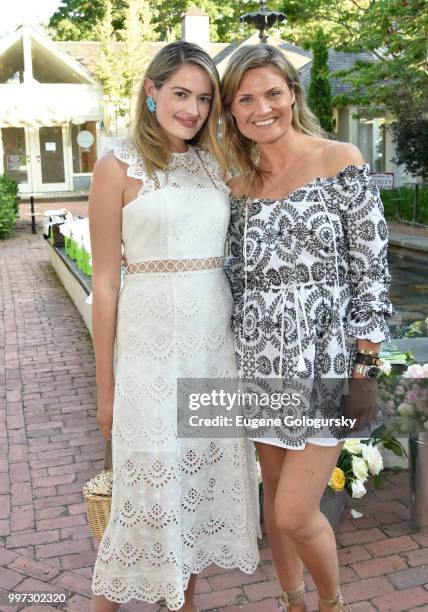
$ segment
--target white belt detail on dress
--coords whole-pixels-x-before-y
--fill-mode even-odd
[[[281,376],[282,370],[284,346],[284,323],[285,307],[286,303],[285,299],[287,291],[292,290],[294,297],[294,308],[296,319],[296,327],[298,340],[299,356],[297,367],[297,371],[301,372],[306,370],[305,361],[304,362],[301,334],[300,309],[302,312],[307,335],[309,333],[309,329],[306,312],[303,300],[299,292],[298,286],[293,282],[289,288],[286,288],[282,291],[275,312],[275,316],[279,311],[282,304],[281,317],[281,338],[280,353],[279,372]]]
[[[211,258],[195,259],[165,260],[154,260],[128,264],[125,269],[127,273],[166,272],[173,272],[203,270],[217,268],[221,267],[223,263],[223,257],[209,257]]]

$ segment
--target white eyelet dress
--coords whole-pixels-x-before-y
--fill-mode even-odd
[[[169,271],[168,264],[137,266],[149,262],[204,260],[223,257],[230,212],[228,192],[217,163],[209,153],[191,146],[185,154],[173,154],[166,172],[156,172],[152,179],[148,175],[132,141],[127,141],[113,151],[117,158],[128,164],[127,176],[143,180],[139,196],[123,208],[122,235],[127,263],[139,272],[126,274],[119,296],[117,316],[115,386],[112,439],[113,463],[113,490],[111,518],[100,544],[93,575],[93,592],[116,602],[126,602],[133,598],[151,603],[164,599],[169,609],[178,610],[184,603],[184,593],[191,573],[198,573],[213,563],[225,568],[238,568],[246,573],[253,573],[259,562],[257,537],[261,537],[259,518],[258,482],[253,445],[246,438],[177,438],[177,378],[236,378],[236,361],[231,327],[232,299],[229,284],[222,267]]]
[[[390,278],[387,259],[388,231],[378,190],[370,177],[368,165],[356,166],[350,165],[333,177],[318,178],[282,199],[276,200],[266,199],[232,198],[228,257],[225,269],[231,282],[235,303],[233,320],[239,373],[247,380],[276,378],[315,380],[347,378],[351,375],[355,359],[357,337],[377,343],[390,338],[385,318],[392,315],[394,311],[388,296]],[[289,449],[304,449],[307,442],[333,447],[342,439],[343,428],[326,427],[321,435],[306,425],[289,427],[281,423],[274,431],[275,435],[252,439]],[[290,410],[290,416],[298,419],[304,416],[312,417],[317,407],[311,399],[311,404]],[[364,430],[360,437],[364,437],[371,432]],[[317,388],[322,391],[322,382],[317,382]]]

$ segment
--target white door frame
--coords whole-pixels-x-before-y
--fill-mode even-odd
[[[71,177],[68,150],[67,151],[68,125],[62,125],[62,138],[64,169],[64,182],[58,183],[43,183],[42,178],[41,158],[39,128],[29,128],[30,141],[32,174],[33,178],[33,192],[40,192],[67,191],[72,190],[72,186],[70,185]]]
[[[25,145],[27,165],[27,183],[18,183],[18,189],[19,193],[31,193],[33,190],[33,168],[31,155],[30,151],[31,145],[30,140],[31,140],[29,132],[27,127],[21,126],[11,126],[10,127],[22,128],[24,131]],[[0,137],[0,152],[1,156],[0,163],[0,169],[1,173],[5,173],[5,170],[3,162],[3,155],[4,151],[2,139]]]

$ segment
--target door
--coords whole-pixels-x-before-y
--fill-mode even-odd
[[[53,191],[61,191],[68,190],[68,180],[66,168],[66,158],[64,148],[64,142],[65,140],[62,126],[44,126],[35,131],[35,136],[36,140],[35,145],[36,159],[35,170],[34,191],[42,192]]]
[[[32,191],[32,179],[27,130],[23,127],[2,127],[1,134],[3,157],[3,172],[18,183],[20,193],[27,193]]]

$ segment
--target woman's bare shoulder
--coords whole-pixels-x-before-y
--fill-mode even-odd
[[[328,176],[333,176],[348,166],[353,165],[359,166],[365,163],[365,161],[358,147],[350,143],[335,141],[325,141],[324,147],[320,147],[320,154],[322,157],[325,175]]]
[[[126,178],[127,164],[120,160],[115,156],[113,151],[111,150],[97,160],[94,166],[94,172],[97,176],[111,179],[112,177],[116,180],[119,178]]]

